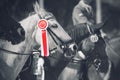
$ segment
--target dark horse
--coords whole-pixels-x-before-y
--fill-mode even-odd
[[[63,70],[59,78],[59,80],[108,80],[109,78],[109,77],[111,70],[111,62],[108,58],[105,50],[106,46],[105,42],[102,37],[101,37],[99,33],[99,29],[100,27],[96,26],[96,28],[94,26],[93,31],[93,32],[97,34],[98,35],[98,39],[100,39],[96,42],[92,42],[91,39],[91,35],[90,37],[89,32],[85,24],[81,24],[76,26],[72,29],[68,30],[69,35],[71,35],[71,36],[79,45],[79,50],[82,51],[86,58],[85,60],[81,59],[78,58],[82,57],[78,57],[81,55],[78,55],[75,57],[79,59],[77,60],[79,61],[75,62],[70,62],[67,67]],[[67,74],[68,73],[70,72],[70,74]],[[67,75],[65,75],[66,73]],[[98,30],[97,28],[98,27]]]
[[[0,3],[0,39],[7,40],[12,42],[12,44],[16,44],[19,43],[25,39],[25,32],[21,25],[16,21],[12,18],[8,12],[7,7],[8,9],[7,2],[6,0],[1,0]]]

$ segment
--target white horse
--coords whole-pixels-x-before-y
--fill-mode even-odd
[[[51,36],[51,35],[48,34],[49,48],[52,49],[56,47],[57,46],[57,50],[59,48],[59,51],[63,52],[62,51],[59,47],[59,46],[60,45],[62,44],[61,41],[58,40],[58,38],[56,38],[56,36],[60,38],[64,43],[67,42],[68,42],[72,40],[70,36],[66,33],[60,25],[55,19],[56,18],[52,18],[54,17],[49,13],[44,10],[40,9],[39,5],[38,4],[37,2],[34,6],[35,6],[35,9],[37,14],[34,14],[21,21],[20,22],[20,23],[23,27],[25,31],[26,35],[25,36],[25,40],[19,44],[17,45],[13,45],[9,42],[0,40],[0,48],[5,49],[3,50],[0,49],[0,80],[15,80],[18,75],[23,67],[25,63],[29,56],[27,55],[22,55],[12,54],[8,51],[11,51],[13,52],[26,54],[27,53],[31,54],[31,52],[37,44],[37,46],[38,46],[42,45],[40,43],[40,31],[37,26],[39,19],[40,21],[40,16],[46,18],[50,18],[48,19],[47,19],[50,26],[49,27],[52,31],[53,32],[57,35],[53,37],[55,38],[55,39],[59,45],[57,45],[56,44]],[[58,27],[52,27],[52,25],[56,25]],[[5,51],[6,50],[9,50],[7,51]]]

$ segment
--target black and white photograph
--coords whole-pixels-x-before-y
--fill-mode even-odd
[[[120,80],[120,0],[0,0],[0,80]]]

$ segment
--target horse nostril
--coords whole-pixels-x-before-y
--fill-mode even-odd
[[[24,37],[25,36],[25,32],[23,28],[18,28],[17,31],[19,34],[19,35]]]
[[[77,45],[74,45],[73,48],[74,52],[75,51],[78,49]]]
[[[73,51],[76,51],[78,48],[76,44],[72,44],[68,47]]]

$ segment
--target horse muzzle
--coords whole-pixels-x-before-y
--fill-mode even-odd
[[[71,58],[75,55],[78,48],[78,46],[74,43],[71,43],[63,45],[60,47],[62,48],[64,52],[64,56],[67,58]]]

